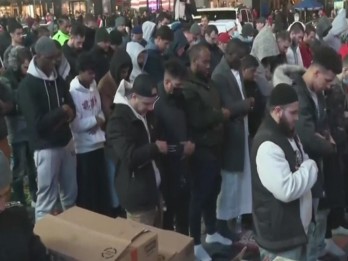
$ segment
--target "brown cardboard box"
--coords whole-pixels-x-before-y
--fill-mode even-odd
[[[74,207],[57,216],[48,215],[38,222],[35,227],[35,233],[39,235],[46,247],[54,253],[58,255],[61,260],[96,261],[106,260],[121,261],[152,261],[157,260],[158,254],[158,246],[157,235],[153,232],[141,227],[130,224],[123,223],[119,224],[114,219],[101,215],[76,207]]]
[[[117,218],[115,223],[124,225],[129,224],[133,224],[137,227],[150,230],[150,231],[155,232],[158,236],[158,248],[159,254],[158,261],[193,261],[195,260],[193,247],[194,249],[193,239],[187,236],[171,231],[159,229],[154,227],[148,226],[131,221],[121,218]]]

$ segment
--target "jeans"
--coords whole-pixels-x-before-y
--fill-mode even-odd
[[[44,217],[45,215],[50,213],[54,208],[58,199],[58,195],[60,194],[60,200],[63,210],[67,209],[75,205],[77,194],[76,165],[76,157],[72,140],[71,140],[67,146],[40,150],[35,151],[34,154],[35,163],[37,168],[38,182],[38,189],[35,213],[36,221]]]
[[[207,234],[214,234],[216,231],[216,204],[217,198],[220,188],[221,181],[220,170],[220,166],[218,160],[209,158],[201,158],[197,157],[192,157],[191,167],[192,169],[191,192],[189,220],[190,230],[190,234],[194,239],[195,246],[196,245],[200,244],[201,230],[201,221],[202,213],[204,220]]]
[[[106,155],[106,165],[108,181],[109,186],[110,198],[111,207],[114,208],[118,208],[120,205],[118,196],[116,190],[116,166],[113,160],[107,157]]]
[[[316,212],[315,219],[315,224],[313,221],[310,225],[308,229],[308,235],[307,233],[308,238],[307,251],[307,261],[315,261],[320,257],[324,250],[325,246],[325,238],[327,223],[327,219],[329,212],[329,210],[319,210]]]
[[[294,261],[307,261],[306,256],[306,246],[304,245],[305,246],[300,246],[294,249],[282,252],[277,253],[273,253],[266,250],[260,247],[259,246],[261,260],[273,261],[276,257],[286,258],[291,260]]]

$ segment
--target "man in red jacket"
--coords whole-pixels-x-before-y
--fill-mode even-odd
[[[300,48],[300,52],[301,54],[304,67],[307,68],[311,65],[313,58],[311,47],[312,44],[315,39],[316,33],[316,31],[313,25],[307,24],[309,25],[306,25],[304,38],[302,42],[299,47]]]

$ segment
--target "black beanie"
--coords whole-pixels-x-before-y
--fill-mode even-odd
[[[153,79],[147,74],[140,74],[135,78],[132,89],[131,91],[134,93],[139,95],[143,97],[149,98],[153,98],[158,96],[157,91],[157,87]]]
[[[275,86],[275,87],[272,91],[270,96],[269,103],[270,106],[281,106],[290,104],[299,100],[296,92],[292,86],[284,83],[282,83]]]
[[[99,28],[96,30],[95,37],[95,43],[106,42],[110,42],[110,36],[106,29],[102,27],[103,28]]]

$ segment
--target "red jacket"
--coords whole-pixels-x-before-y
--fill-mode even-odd
[[[303,42],[304,43],[301,43],[299,47],[302,58],[303,64],[305,68],[308,68],[311,64],[313,59],[313,55],[311,49],[309,45]]]
[[[340,54],[342,59],[344,59],[348,54],[348,43],[344,43],[346,44],[342,44],[341,49],[340,47],[339,54]]]

